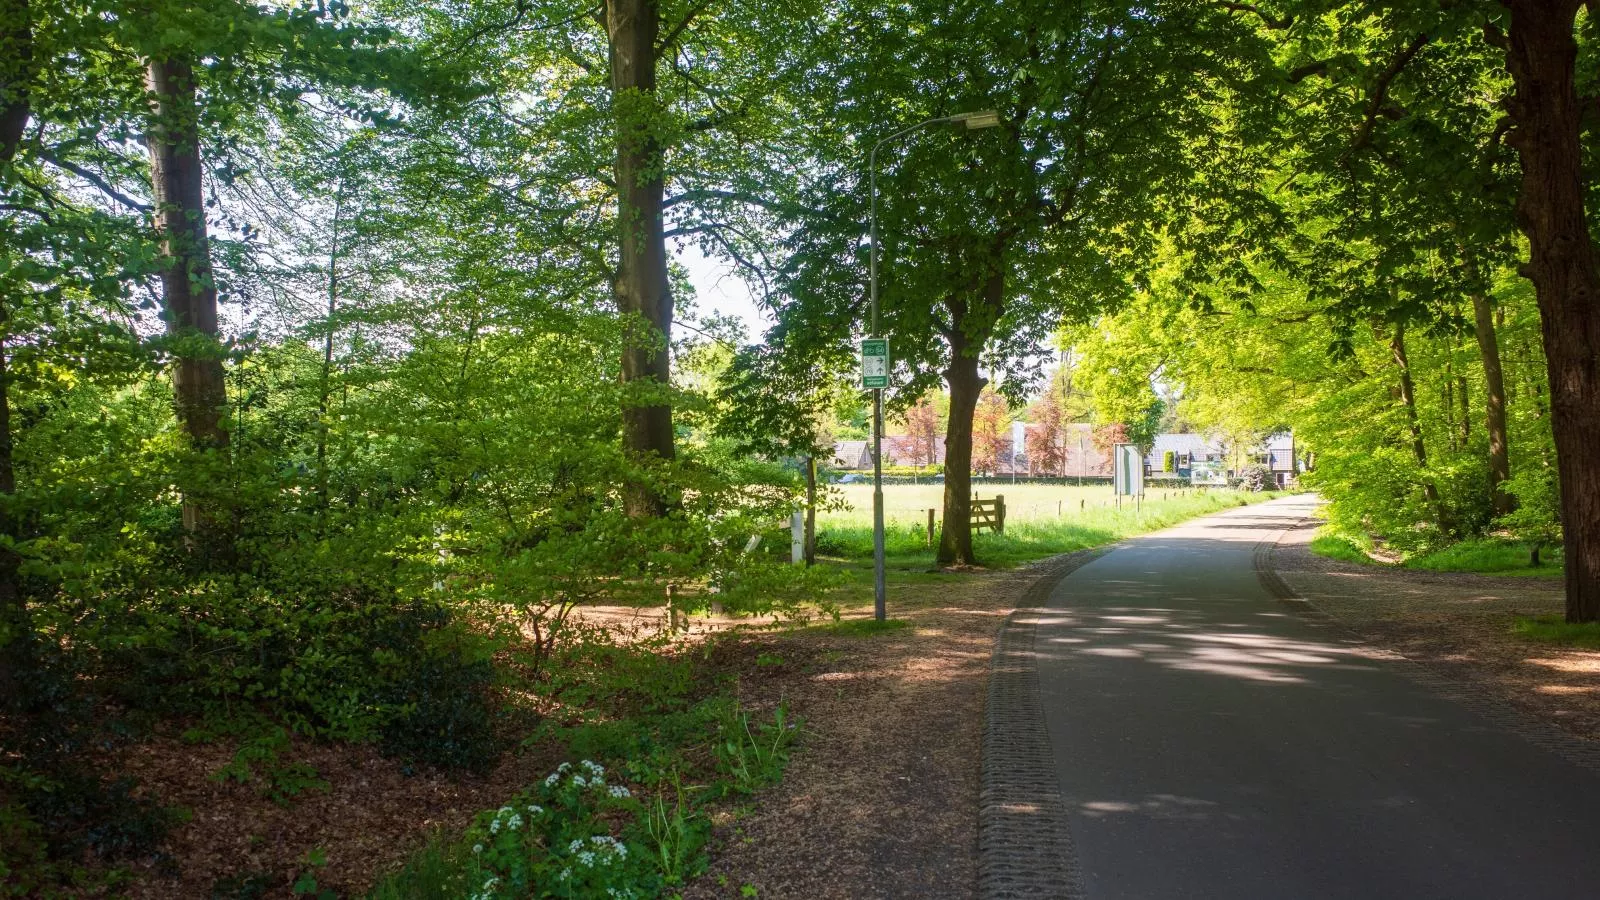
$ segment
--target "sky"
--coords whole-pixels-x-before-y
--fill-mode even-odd
[[[695,291],[698,312],[703,317],[715,313],[737,317],[745,326],[745,343],[758,343],[775,320],[760,307],[732,264],[705,255],[696,245],[688,244],[674,251],[675,259],[685,267]],[[675,326],[676,338],[686,337],[693,333]]]

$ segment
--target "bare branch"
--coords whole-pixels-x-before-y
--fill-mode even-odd
[[[99,175],[72,162],[58,158],[48,153],[40,153],[41,157],[62,170],[72,173],[88,181],[108,196],[127,207],[145,213],[151,212],[154,207],[134,199],[119,191]]]

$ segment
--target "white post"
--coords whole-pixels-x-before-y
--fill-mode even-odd
[[[803,565],[805,557],[805,524],[803,512],[797,510],[792,513],[790,522],[791,538],[791,562],[796,565]]]

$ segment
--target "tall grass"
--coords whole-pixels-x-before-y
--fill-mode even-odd
[[[1512,628],[1513,633],[1530,641],[1591,649],[1600,649],[1600,622],[1573,624],[1566,623],[1560,615],[1533,617],[1517,617]]]
[[[1563,574],[1563,560],[1560,546],[1546,546],[1541,549],[1541,566],[1531,566],[1531,547],[1528,543],[1493,537],[1484,537],[1465,540],[1433,552],[1414,555],[1397,561],[1400,567],[1432,571],[1556,578]],[[1319,555],[1348,562],[1379,565],[1387,564],[1370,556],[1371,540],[1363,535],[1355,535],[1325,527],[1311,540],[1310,549]]]
[[[1480,538],[1460,542],[1433,553],[1406,560],[1406,567],[1439,571],[1459,571],[1505,575],[1517,575],[1541,577],[1560,577],[1563,573],[1563,560],[1560,548],[1548,546],[1541,548],[1541,566],[1531,566],[1531,547],[1528,543],[1491,538]]]

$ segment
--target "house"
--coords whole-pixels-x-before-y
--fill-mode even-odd
[[[1189,478],[1192,474],[1195,462],[1208,463],[1222,463],[1226,457],[1226,447],[1220,439],[1214,436],[1191,432],[1187,433],[1162,433],[1155,436],[1153,444],[1145,459],[1147,471],[1153,474],[1170,473],[1178,477]],[[1167,469],[1167,459],[1169,452],[1172,456],[1172,469]]]
[[[864,440],[848,440],[835,442],[831,466],[837,469],[854,470],[871,469],[873,465],[873,459],[871,451],[871,442]]]
[[[1266,438],[1253,454],[1253,461],[1267,467],[1277,487],[1284,487],[1296,479],[1296,448],[1293,433],[1287,431],[1274,434]]]

